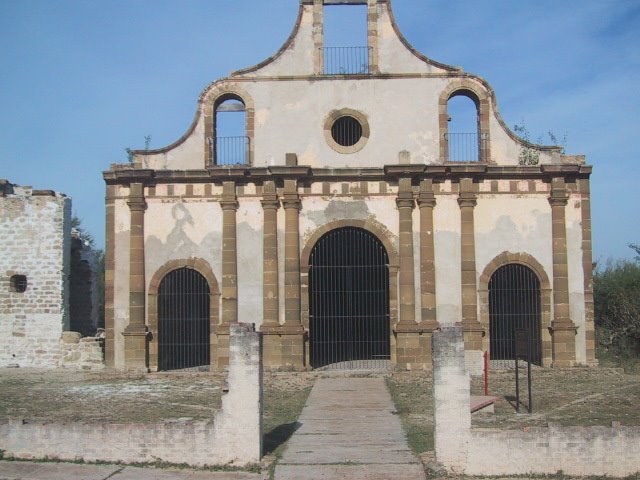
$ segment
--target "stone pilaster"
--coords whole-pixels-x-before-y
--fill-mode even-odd
[[[313,5],[313,20],[312,31],[314,47],[314,72],[316,75],[320,75],[324,73],[324,40],[323,19],[324,15],[323,6],[323,0],[314,0]]]
[[[125,341],[125,369],[130,370],[148,370],[148,347],[147,338],[148,332],[145,322],[145,285],[144,262],[144,214],[146,207],[143,183],[131,183],[128,204],[130,211],[130,255],[129,278],[129,322],[123,333]]]
[[[474,209],[477,203],[477,187],[472,178],[460,178],[460,191],[458,201],[461,212],[461,290],[462,320],[464,332],[465,346],[466,350],[482,351],[482,338],[484,334],[484,330],[477,317],[477,287],[475,253],[475,238]]]
[[[575,362],[575,340],[576,328],[570,317],[569,299],[566,227],[565,209],[568,199],[564,178],[556,177],[552,179],[549,201],[552,211],[553,271],[553,292],[554,312],[551,324],[552,336],[553,366],[562,367],[573,366]]]
[[[106,206],[106,226],[105,230],[106,236],[104,286],[104,305],[105,327],[105,363],[107,367],[112,368],[116,365],[114,356],[115,346],[115,335],[114,328],[115,316],[114,299],[115,287],[114,283],[115,273],[115,251],[116,247],[115,242],[115,193],[116,187],[111,185],[107,185],[105,202]]]
[[[420,211],[420,264],[421,294],[421,323],[427,328],[432,331],[438,326],[436,315],[436,288],[435,265],[434,233],[433,222],[433,211],[436,204],[435,196],[433,192],[433,184],[431,179],[426,179],[421,182],[418,203]]]
[[[591,223],[590,182],[588,178],[579,180],[581,199],[582,233],[583,267],[584,277],[585,319],[586,353],[586,360],[589,365],[596,365],[598,361],[595,356],[596,341],[595,336],[594,311],[593,284],[593,269],[592,246]]]

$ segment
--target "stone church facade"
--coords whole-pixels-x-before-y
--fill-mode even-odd
[[[500,117],[494,92],[484,79],[425,57],[405,41],[394,20],[390,0],[301,0],[295,30],[278,52],[263,62],[210,84],[201,94],[194,122],[180,139],[165,148],[133,152],[131,164],[115,164],[103,174],[106,184],[106,365],[121,369],[165,370],[206,365],[223,369],[228,361],[229,328],[235,322],[254,323],[263,334],[266,367],[308,369],[354,362],[383,361],[401,368],[430,368],[430,333],[440,325],[463,324],[468,364],[476,371],[486,350],[494,360],[510,360],[516,353],[515,337],[525,335],[534,362],[547,367],[595,364],[589,179],[591,171],[583,156],[564,154],[560,147],[531,145],[514,134]],[[368,45],[359,49],[331,49],[324,43],[324,9],[339,3],[365,5]],[[470,98],[475,110],[475,132],[449,132],[449,104],[454,97]],[[243,116],[243,136],[221,136],[222,117],[231,113]]]

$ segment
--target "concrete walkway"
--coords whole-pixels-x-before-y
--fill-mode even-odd
[[[275,470],[275,480],[324,480],[337,479],[378,480],[395,479],[412,480],[425,479],[425,475],[421,464],[409,448],[398,416],[393,414],[394,407],[383,378],[321,378],[315,384],[299,419],[300,427],[289,440],[285,451]]]
[[[216,472],[187,470],[128,467],[113,465],[73,464],[68,463],[0,461],[0,480],[149,480],[262,480],[266,479],[266,474],[254,474],[246,472]]]

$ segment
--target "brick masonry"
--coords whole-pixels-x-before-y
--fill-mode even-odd
[[[462,325],[438,329],[433,334],[434,401],[435,447],[437,460],[451,472],[469,475],[504,475],[553,474],[561,470],[566,474],[580,476],[592,475],[627,476],[640,471],[640,427],[611,426],[571,427],[554,426],[529,428],[522,430],[471,429],[469,404],[469,377],[465,367]]]
[[[26,459],[37,459],[47,457],[52,459],[121,462],[125,463],[162,461],[179,464],[185,463],[195,466],[232,464],[245,465],[260,462],[262,446],[261,420],[262,416],[262,352],[261,335],[243,323],[231,326],[230,344],[229,391],[222,399],[222,408],[213,419],[205,421],[170,421],[152,424],[80,423],[54,423],[32,422],[19,419],[0,424],[0,449],[4,450],[5,457],[11,456]]]
[[[61,356],[60,336],[69,322],[67,291],[69,268],[71,201],[65,195],[49,191],[41,191],[9,184],[9,188],[5,189],[0,197],[0,243],[2,247],[0,258],[0,366],[13,365],[39,367],[57,366]],[[12,275],[24,275],[27,279],[27,289],[21,293],[12,288],[11,279]]]

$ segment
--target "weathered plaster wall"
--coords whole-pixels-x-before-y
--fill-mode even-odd
[[[259,198],[241,198],[237,215],[238,283],[238,321],[248,323],[255,323],[257,327],[262,324],[263,316],[263,210]]]
[[[461,320],[461,245],[461,230],[460,209],[455,195],[436,195],[437,202],[434,212],[434,217],[436,289],[437,318],[440,325],[451,325]]]
[[[47,191],[34,191],[29,187],[13,186],[11,193],[0,196],[0,243],[2,247],[0,258],[0,366],[15,364],[22,366],[55,367],[59,364],[61,355],[60,337],[68,322],[68,299],[64,291],[68,284],[69,265],[71,200],[63,195]],[[16,274],[27,276],[27,288],[23,293],[12,291],[10,280]]]
[[[522,252],[529,254],[542,264],[548,277],[552,280],[553,274],[551,231],[551,209],[545,195],[481,194],[474,212],[475,218],[476,264],[478,276],[493,259],[503,252],[517,253]]]
[[[114,262],[114,335],[113,341],[114,367],[119,368],[124,368],[124,340],[122,333],[128,324],[129,316],[129,292],[130,230],[130,211],[125,199],[115,199],[114,204],[115,229]],[[121,189],[123,194],[125,189]]]

